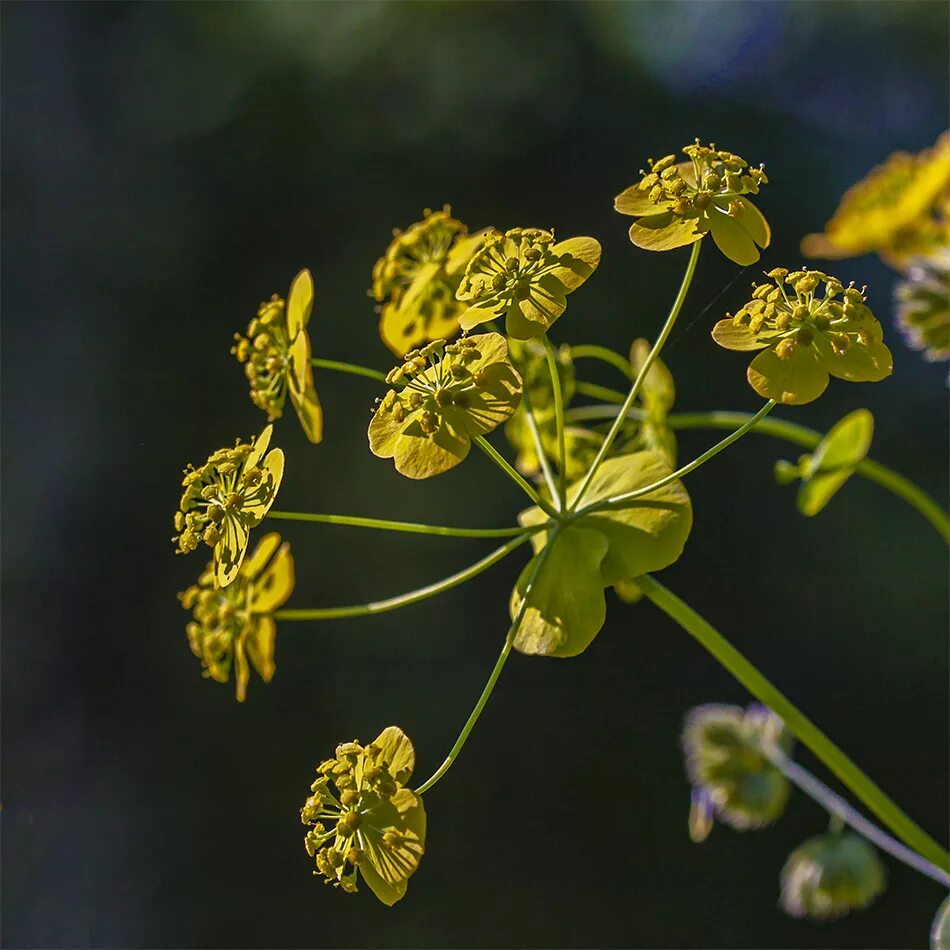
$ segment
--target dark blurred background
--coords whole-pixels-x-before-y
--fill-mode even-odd
[[[174,558],[169,540],[182,466],[262,425],[228,345],[259,304],[306,265],[318,283],[311,333],[317,355],[390,367],[366,288],[393,229],[448,201],[470,227],[536,225],[600,238],[604,261],[553,331],[554,339],[626,347],[634,336],[656,334],[689,254],[636,251],[611,201],[646,162],[702,136],[766,166],[772,181],[759,200],[776,233],[764,265],[799,264],[798,239],[823,225],[844,189],[893,150],[926,148],[947,124],[948,6],[939,2],[707,3],[3,3],[2,9],[3,337],[2,943],[7,946],[484,946],[921,947],[942,894],[936,885],[888,859],[891,889],[871,910],[824,928],[787,918],[777,909],[778,871],[791,848],[826,826],[820,809],[799,794],[774,829],[744,836],[719,827],[703,847],[690,844],[678,734],[685,709],[702,701],[746,702],[746,693],[687,636],[650,605],[610,602],[607,626],[590,650],[569,662],[514,657],[462,757],[428,800],[429,849],[404,901],[389,911],[366,892],[350,898],[312,879],[297,813],[318,762],[342,739],[370,737],[395,722],[415,740],[422,778],[441,762],[483,685],[506,628],[506,602],[521,554],[445,598],[373,619],[281,626],[273,684],[253,680],[244,706],[228,687],[202,680],[175,594],[194,580],[204,557]],[[771,465],[796,449],[753,436],[688,480],[697,519],[685,556],[661,578],[719,626],[929,831],[946,838],[948,691],[946,553],[936,533],[907,505],[856,477],[815,521],[797,515],[793,490],[773,484]],[[522,498],[481,456],[430,483],[410,483],[368,452],[364,431],[376,389],[370,381],[320,373],[327,439],[310,447],[291,415],[277,429],[289,461],[278,507],[491,526],[509,523]],[[861,388],[834,381],[820,402],[778,414],[821,429],[861,405],[878,420],[872,454],[945,498],[946,370],[905,349],[891,323],[892,273],[868,257],[835,265],[834,274],[866,284],[896,356],[893,378]],[[297,607],[359,602],[413,588],[477,559],[492,543],[407,537],[306,525],[279,525],[298,559]],[[758,407],[743,377],[747,358],[714,347],[709,326],[743,301],[753,278],[708,249],[666,358],[678,380],[678,409]],[[697,431],[680,437],[686,459],[719,437]]]

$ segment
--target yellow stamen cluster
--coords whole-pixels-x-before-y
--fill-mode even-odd
[[[745,327],[765,343],[776,343],[775,352],[782,359],[788,359],[800,345],[810,345],[819,333],[824,334],[837,354],[844,353],[851,345],[870,346],[874,340],[870,326],[874,321],[863,291],[851,285],[845,288],[839,280],[816,270],[801,270],[790,272],[784,268],[777,268],[767,273],[774,283],[753,284],[752,299],[734,315],[728,314],[736,327]]]
[[[245,367],[245,373],[250,384],[250,396],[253,403],[267,413],[268,420],[272,421],[281,417],[287,395],[290,370],[290,341],[287,330],[285,300],[276,294],[270,300],[261,304],[256,315],[249,323],[246,337],[236,333],[234,337],[236,342],[230,351]]]
[[[656,161],[649,160],[649,172],[640,171],[644,177],[638,186],[658,208],[669,209],[679,216],[693,216],[705,210],[714,199],[719,202],[747,194],[757,194],[761,185],[769,183],[763,167],[751,168],[745,160],[731,152],[716,149],[714,145],[704,146],[697,140],[694,145],[686,146],[683,150],[692,163],[677,163],[674,155],[670,154]],[[729,207],[730,215],[737,218],[742,214],[742,205],[737,202]]]
[[[481,355],[473,338],[463,338],[454,343],[437,340],[406,354],[404,363],[390,371],[385,382],[394,387],[379,401],[379,410],[392,414],[397,422],[402,422],[409,412],[423,409],[419,422],[422,432],[429,437],[439,431],[441,410],[451,405],[464,409],[469,405],[469,394],[478,390],[479,372],[472,373],[468,365],[478,360]]]
[[[534,228],[514,228],[505,233],[495,232],[488,236],[483,247],[472,259],[459,289],[459,296],[469,300],[473,305],[484,306],[486,301],[502,309],[531,296],[533,284],[545,273],[561,263],[560,255],[553,253],[554,236],[551,232]]]
[[[213,547],[221,540],[222,532],[229,517],[240,519],[249,527],[254,527],[260,520],[246,508],[270,504],[277,487],[270,472],[258,465],[245,468],[244,464],[254,447],[238,440],[233,448],[216,450],[198,469],[191,464],[184,470],[183,493],[174,520],[175,527],[179,534],[172,539],[177,543],[176,553],[188,553],[195,550],[201,542]]]

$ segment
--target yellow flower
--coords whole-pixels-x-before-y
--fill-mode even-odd
[[[379,900],[390,907],[405,895],[409,877],[417,870],[425,848],[426,816],[421,797],[406,787],[414,769],[415,757],[411,741],[397,726],[386,728],[371,744],[364,746],[355,741],[339,744],[334,758],[326,760],[317,768],[318,776],[301,811],[301,821],[309,827],[304,841],[308,854],[315,859],[317,876],[349,893],[357,891],[357,871]]]
[[[507,335],[521,340],[539,336],[546,332],[566,309],[566,296],[582,285],[598,266],[602,248],[594,238],[577,237],[556,243],[552,232],[531,228],[515,228],[503,234],[495,230],[486,237],[484,245],[471,259],[457,292],[458,299],[470,305],[459,317],[460,326],[467,331],[481,324],[505,317]]]
[[[809,257],[836,259],[876,252],[900,268],[910,256],[927,252],[940,243],[946,244],[949,232],[947,206],[950,189],[950,132],[945,132],[931,148],[916,154],[896,152],[847,191],[833,216],[826,224],[824,233],[807,235],[802,242],[802,253]]]
[[[379,458],[393,458],[397,471],[410,478],[421,479],[445,472],[461,462],[469,453],[472,437],[490,432],[512,415],[521,399],[522,379],[509,363],[507,341],[499,333],[489,333],[462,338],[454,344],[435,340],[419,350],[409,352],[406,363],[390,372],[386,381],[393,386],[380,401],[368,430],[370,449]]]
[[[864,293],[851,285],[845,289],[839,280],[817,271],[790,272],[778,267],[767,274],[775,281],[753,286],[752,300],[732,316],[718,322],[712,330],[713,339],[724,348],[740,351],[763,350],[749,365],[747,376],[750,385],[761,397],[787,404],[805,404],[819,397],[828,385],[829,375],[855,382],[882,380],[892,372],[892,355],[883,341],[882,327],[865,304]],[[816,292],[823,285],[823,296]]]
[[[282,544],[278,533],[270,533],[263,537],[253,553],[245,559],[234,581],[224,589],[215,588],[213,562],[200,576],[197,583],[179,595],[183,608],[193,611],[193,621],[187,625],[187,635],[192,651],[201,661],[205,676],[226,683],[234,666],[237,701],[244,702],[251,666],[256,670],[264,682],[270,682],[275,672],[274,658],[276,625],[270,613],[287,601],[294,587],[294,566],[289,544]]]
[[[907,344],[914,349],[923,350],[925,359],[929,361],[940,361],[950,359],[950,247],[942,247],[927,257],[912,259],[906,273],[906,279],[899,283],[895,291],[897,306],[896,320]]]
[[[747,265],[759,260],[759,249],[769,246],[771,234],[767,220],[745,195],[758,193],[760,186],[769,182],[762,168],[750,168],[745,160],[732,153],[701,145],[697,139],[695,144],[681,149],[690,161],[678,163],[672,154],[650,164],[650,171],[615,198],[615,211],[637,218],[629,231],[630,240],[637,246],[651,251],[664,251],[695,243],[711,231],[715,244],[728,258],[741,265]]]
[[[174,521],[178,534],[173,540],[177,542],[176,553],[188,553],[195,550],[202,541],[213,549],[214,583],[221,589],[235,580],[246,552],[250,530],[261,522],[273,503],[282,478],[284,462],[283,452],[275,447],[265,456],[274,427],[268,425],[253,444],[237,442],[233,448],[217,450],[201,467],[187,466],[182,484],[184,489]]]
[[[424,210],[424,220],[411,225],[405,232],[396,231],[390,246],[374,267],[371,295],[381,304],[379,330],[381,338],[394,354],[399,356],[432,340],[450,338],[459,332],[458,316],[465,307],[454,298],[465,267],[484,240],[484,231],[468,236],[466,225],[450,216],[451,209],[447,204],[441,211]]]
[[[318,443],[322,440],[322,409],[314,387],[309,339],[306,329],[312,309],[314,290],[311,273],[304,269],[293,279],[287,303],[277,295],[261,305],[256,315],[249,323],[246,337],[235,333],[236,344],[231,351],[244,366],[250,385],[250,395],[254,404],[266,412],[269,422],[280,418],[288,393],[306,435],[311,442]]]

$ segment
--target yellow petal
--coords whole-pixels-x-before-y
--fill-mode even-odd
[[[275,660],[276,624],[271,617],[256,617],[251,623],[243,640],[243,644],[248,660],[264,682],[268,683],[272,680],[276,670]],[[245,677],[245,688],[247,682]]]
[[[235,639],[234,652],[234,671],[236,698],[238,702],[244,702],[250,674],[250,668],[244,648],[244,631]]]
[[[249,530],[238,517],[227,516],[222,523],[222,535],[213,550],[214,573],[215,587],[224,588],[234,581],[245,557],[249,536]]]
[[[242,573],[245,578],[252,580],[263,570],[281,543],[281,536],[276,532],[270,532],[261,538],[253,553],[247,556],[242,567]]]
[[[382,758],[397,784],[405,786],[414,771],[415,761],[415,755],[412,743],[408,737],[399,727],[391,726],[383,730],[372,743],[382,750]]]
[[[767,248],[771,240],[771,231],[768,222],[756,206],[743,195],[737,199],[743,208],[743,213],[739,220],[742,226],[760,248]]]
[[[561,257],[561,262],[550,273],[560,281],[568,294],[584,283],[597,267],[601,259],[602,249],[598,241],[590,237],[576,237],[557,243],[552,249],[552,253]]]
[[[289,354],[290,365],[289,392],[291,400],[304,431],[309,441],[316,444],[322,440],[323,424],[323,413],[314,385],[310,345],[306,331],[301,331],[292,345]]]
[[[738,264],[744,266],[754,263],[759,259],[760,255],[755,243],[747,230],[735,219],[714,206],[709,209],[709,218],[711,231],[714,241],[721,252],[728,258]]]
[[[295,580],[294,563],[289,543],[284,543],[259,577],[253,583],[250,598],[250,607],[254,612],[268,613],[283,605],[290,596],[294,588]],[[275,537],[279,540],[279,536],[269,534],[268,537]]]
[[[893,358],[887,346],[881,342],[873,342],[866,346],[854,341],[842,354],[835,351],[830,342],[824,334],[817,334],[815,341],[815,345],[820,353],[825,366],[830,373],[838,378],[854,382],[878,382],[890,375],[893,369]]]
[[[396,469],[400,474],[413,479],[424,479],[446,472],[460,463],[468,454],[471,444],[469,437],[455,429],[443,418],[438,431],[432,436],[424,434],[417,421],[411,422],[397,439],[393,456]]]
[[[484,243],[486,236],[492,232],[493,228],[486,228],[465,238],[458,240],[449,253],[445,266],[446,275],[454,276],[465,269],[468,262],[481,247]]]
[[[275,448],[268,453],[261,467],[264,473],[263,483],[268,483],[272,486],[265,496],[258,492],[257,497],[245,502],[240,513],[252,526],[260,523],[263,519],[275,500],[282,478],[284,466],[284,455],[281,449]]]
[[[813,346],[799,346],[790,356],[784,359],[778,357],[773,347],[757,355],[748,368],[747,377],[752,388],[761,396],[784,404],[799,405],[808,403],[818,398],[825,391],[829,380],[828,373]]]
[[[294,277],[288,296],[287,307],[287,319],[288,337],[291,341],[306,327],[309,320],[312,308],[314,295],[314,284],[309,270],[304,269]]]
[[[714,326],[711,335],[715,342],[724,348],[736,351],[752,351],[762,349],[770,345],[770,341],[762,338],[762,334],[755,334],[746,326],[736,326],[732,318],[719,320]]]
[[[682,219],[675,216],[670,211],[665,213],[641,218],[632,224],[629,230],[630,240],[637,246],[647,250],[661,252],[689,245],[702,238],[705,234],[697,230],[697,219]]]
[[[273,425],[268,424],[262,431],[254,443],[252,449],[244,463],[244,470],[249,469],[258,465],[263,457],[268,447],[273,431]]]
[[[479,307],[470,307],[459,315],[458,320],[459,324],[463,330],[468,331],[481,324],[486,323],[499,318],[499,314],[497,311]]]
[[[390,458],[394,456],[398,439],[404,427],[408,424],[407,420],[415,418],[415,414],[407,414],[400,423],[393,413],[380,408],[376,412],[370,422],[368,430],[368,439],[371,452],[379,458]]]
[[[621,214],[637,217],[654,215],[667,209],[670,203],[655,203],[649,199],[649,192],[641,189],[638,183],[630,186],[614,198],[614,209]]]

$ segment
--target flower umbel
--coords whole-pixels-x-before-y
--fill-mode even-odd
[[[915,350],[923,350],[927,361],[941,361],[950,359],[950,247],[944,247],[927,257],[914,259],[907,270],[906,279],[897,285],[895,292],[897,304],[896,322],[907,344]]]
[[[189,465],[185,470],[184,489],[174,521],[178,535],[171,540],[177,542],[176,553],[188,553],[195,550],[202,541],[213,549],[213,582],[219,588],[228,586],[236,577],[246,553],[250,530],[261,522],[275,499],[283,473],[284,453],[277,447],[266,454],[273,428],[269,424],[253,444],[237,442],[233,448],[216,450],[199,468]]]
[[[577,237],[556,243],[552,232],[534,228],[515,228],[504,233],[492,232],[486,237],[484,246],[470,259],[456,296],[470,306],[459,316],[459,323],[465,331],[481,324],[505,317],[507,335],[521,340],[543,335],[566,309],[566,296],[586,281],[600,263],[601,246],[594,238]]]
[[[322,440],[322,409],[314,387],[310,344],[306,329],[312,309],[314,291],[312,278],[308,270],[303,270],[293,280],[287,302],[277,295],[262,304],[247,328],[247,336],[235,335],[236,342],[231,351],[244,366],[250,385],[250,396],[255,405],[267,413],[269,422],[281,418],[288,393],[306,435],[311,442],[318,443]]]
[[[522,380],[509,361],[506,339],[496,332],[462,338],[453,344],[439,340],[406,354],[406,362],[389,373],[386,380],[392,387],[380,401],[368,430],[370,450],[380,458],[393,458],[397,471],[410,478],[423,479],[446,471],[458,464],[468,455],[473,437],[491,431],[512,415],[521,399]]]
[[[925,254],[940,244],[946,245],[950,230],[947,218],[947,203],[950,198],[950,132],[945,132],[931,148],[917,154],[899,152],[892,155],[848,191],[822,233],[807,235],[802,242],[801,252],[807,257],[844,258],[875,251],[900,268],[909,256]]]
[[[396,726],[386,728],[371,744],[364,746],[355,741],[337,745],[335,757],[324,761],[317,769],[318,776],[301,811],[301,821],[310,827],[304,839],[307,853],[316,860],[317,876],[349,893],[357,891],[357,872],[380,900],[389,907],[405,895],[408,879],[416,871],[424,851],[426,831],[426,816],[421,798],[406,787],[414,767],[414,750],[408,737]]]
[[[459,331],[458,316],[466,307],[454,297],[468,262],[484,241],[484,231],[468,236],[466,225],[451,216],[451,208],[447,205],[440,211],[424,210],[424,220],[412,225],[403,232],[396,231],[390,246],[374,267],[371,295],[381,304],[379,330],[381,339],[397,356],[435,339],[452,337]]]
[[[739,831],[762,827],[775,821],[782,813],[790,793],[789,783],[782,771],[773,764],[767,753],[769,747],[787,752],[791,742],[782,722],[773,712],[756,703],[744,710],[737,706],[709,704],[693,708],[686,717],[682,739],[687,774],[694,789],[690,819],[691,836],[700,842],[711,831],[712,815]]]
[[[811,838],[791,853],[781,873],[781,906],[790,916],[827,920],[845,916],[852,910],[866,907],[882,894],[886,886],[886,871],[874,848],[859,835],[849,832],[833,832]]]
[[[270,682],[275,672],[274,656],[276,632],[276,623],[268,614],[283,604],[292,592],[294,584],[294,566],[289,544],[282,544],[279,534],[271,533],[263,537],[252,554],[245,559],[234,581],[225,588],[217,588],[214,583],[214,565],[210,563],[195,584],[179,595],[183,608],[193,611],[193,619],[186,628],[191,651],[201,660],[205,676],[226,683],[234,666],[237,701],[244,701],[252,666],[265,682]]]
[[[882,328],[867,306],[864,292],[853,286],[844,287],[840,281],[819,271],[798,270],[790,273],[783,267],[767,272],[774,282],[753,285],[752,299],[736,313],[717,323],[712,330],[713,339],[724,348],[740,351],[764,350],[750,364],[747,375],[750,385],[761,397],[787,404],[805,404],[819,397],[828,385],[829,375],[852,382],[879,381],[891,374],[893,357],[884,342]]]
[[[733,153],[702,145],[697,141],[681,150],[690,160],[677,163],[675,155],[670,154],[657,161],[650,160],[648,173],[641,171],[642,178],[615,198],[614,207],[619,213],[637,218],[629,230],[630,239],[636,246],[653,251],[664,251],[691,244],[711,233],[717,246],[728,258],[741,265],[747,265],[759,260],[759,249],[769,246],[771,234],[767,221],[746,195],[758,193],[760,186],[769,182],[763,168],[751,168],[745,160]]]

